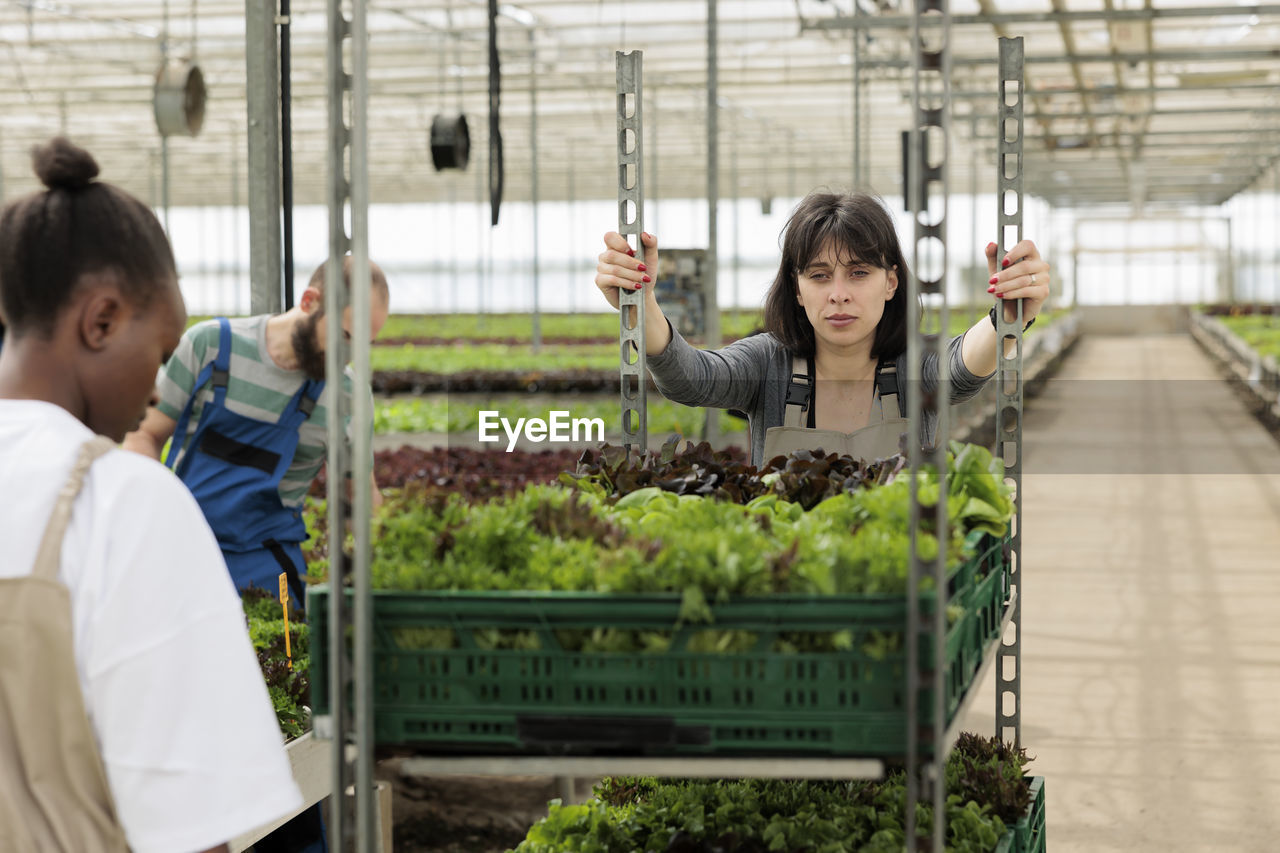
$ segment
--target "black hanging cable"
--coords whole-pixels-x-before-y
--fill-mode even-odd
[[[489,173],[488,177],[491,207],[491,226],[497,226],[499,219],[499,210],[502,198],[504,173],[502,140],[499,124],[500,90],[500,71],[497,38],[497,27],[498,5],[497,0],[488,1],[489,53]]]
[[[293,182],[291,132],[291,73],[290,0],[280,0],[280,61],[281,163],[283,221],[283,271],[284,279],[283,304],[285,311],[294,307],[294,258],[292,213],[293,209]]]

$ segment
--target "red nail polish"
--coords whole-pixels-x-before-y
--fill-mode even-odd
[[[629,248],[627,250],[627,254],[630,256],[634,257],[635,253],[633,249]]]
[[[988,294],[989,293],[994,293],[995,291],[995,286],[993,285],[987,289]]]
[[[990,249],[996,247],[996,243],[992,242],[987,245],[987,249]]]
[[[642,275],[642,281],[646,283],[650,282],[651,280],[649,276],[648,275],[644,275],[643,277]]]
[[[637,270],[643,272],[647,271],[647,267],[642,263],[641,263],[637,265]]]
[[[642,289],[642,285],[638,283],[637,282],[634,289],[638,290]]]
[[[1010,260],[1007,256],[1002,262],[1002,267],[1008,267],[1010,264]]]
[[[1002,293],[997,293],[995,294],[997,298],[1004,299],[1005,295]]]
[[[989,280],[989,284],[994,285],[998,282],[998,276],[993,275]]]

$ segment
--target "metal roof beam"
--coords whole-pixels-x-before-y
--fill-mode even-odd
[[[1176,8],[1069,10],[1039,12],[1033,11],[983,14],[951,15],[952,26],[1025,24],[1034,23],[1064,23],[1110,21],[1148,21],[1212,17],[1280,15],[1280,5],[1243,5],[1239,6],[1208,6]],[[827,18],[816,21],[802,21],[801,31],[846,31],[852,29],[908,29],[914,20],[911,15],[890,15],[846,16]],[[922,20],[922,27],[933,26],[940,22]]]
[[[1081,94],[1096,98],[1111,98],[1126,95],[1153,95],[1183,93],[1194,91],[1264,91],[1273,92],[1277,91],[1277,84],[1272,82],[1256,83],[1234,83],[1225,81],[1220,83],[1187,83],[1175,86],[1128,87],[1123,90],[1109,87],[1064,88],[1042,89],[1031,93],[1040,96],[1072,95]],[[985,90],[963,91],[952,91],[951,98],[956,99],[988,99],[992,97],[991,92]]]
[[[1233,106],[1216,106],[1188,107],[1172,109],[1153,108],[1150,114],[1154,117],[1171,116],[1230,115],[1248,114],[1259,115],[1280,115],[1280,107],[1264,105],[1248,105],[1242,104]],[[1069,112],[1042,112],[1028,113],[1025,118],[1035,118],[1039,120],[1077,120],[1087,118],[1110,118],[1114,117],[1135,118],[1140,117],[1129,111],[1121,110],[1110,110],[1087,113]]]
[[[1280,140],[1280,132],[1277,128],[1245,127],[1231,127],[1229,128],[1202,128],[1175,130],[1161,130],[1147,131],[1144,135],[1164,136],[1194,136],[1217,135],[1233,136],[1246,135],[1258,135],[1274,137]],[[1062,138],[1080,138],[1100,140],[1121,137],[1133,137],[1143,135],[1141,131],[1120,130],[1102,132],[1092,135],[1082,131],[1060,134]],[[982,132],[976,138],[981,141],[994,141],[998,134]]]
[[[1255,61],[1260,62],[1280,60],[1280,47],[1213,51],[1201,49],[1167,49],[1148,52],[1049,54],[1029,54],[1025,61],[1029,64],[1100,63],[1120,63],[1134,64],[1146,62],[1228,62],[1241,63]],[[887,58],[864,62],[864,68],[904,69],[911,67],[911,60],[907,58]],[[990,56],[953,57],[952,61],[953,67],[993,67],[994,59]],[[1032,95],[1044,95],[1043,90],[1028,93]]]

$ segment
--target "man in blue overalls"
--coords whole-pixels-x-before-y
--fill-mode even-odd
[[[173,439],[164,460],[193,492],[218,540],[231,575],[240,591],[254,585],[274,592],[280,572],[286,573],[296,609],[305,605],[301,543],[308,538],[301,513],[304,499],[327,454],[327,426],[335,382],[326,382],[324,345],[327,321],[323,306],[324,268],[319,266],[295,307],[282,314],[205,321],[188,329],[175,352],[160,373],[156,389],[159,402],[149,409],[138,430],[126,436],[125,447],[158,458],[165,441]],[[254,847],[259,851],[321,851],[325,849],[318,808],[304,813]],[[387,319],[389,298],[386,278],[376,264],[371,264],[371,327],[364,332],[374,339]],[[340,379],[343,394],[355,393],[349,368]],[[341,320],[345,336],[352,338],[351,312],[348,308]],[[350,283],[351,256],[344,259],[344,275]],[[375,506],[382,500],[374,482],[372,495]]]

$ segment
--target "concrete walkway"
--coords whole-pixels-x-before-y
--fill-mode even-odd
[[[1031,770],[1047,778],[1048,848],[1053,853],[1212,851],[1222,853],[1280,851],[1280,445],[1249,415],[1189,336],[1085,337],[1025,419],[1023,742],[1036,758]],[[994,678],[989,677],[966,723],[973,731],[993,732]]]

